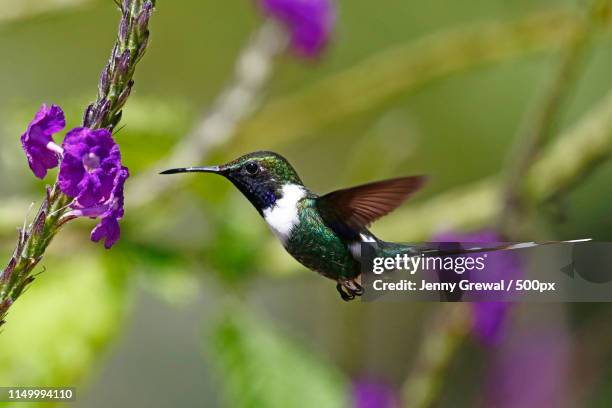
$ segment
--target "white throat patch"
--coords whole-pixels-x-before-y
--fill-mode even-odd
[[[285,245],[290,236],[291,231],[295,226],[299,224],[298,207],[298,202],[306,196],[306,190],[302,186],[294,184],[287,184],[282,187],[282,198],[276,201],[274,205],[268,208],[263,210],[264,218],[272,230],[279,239]]]

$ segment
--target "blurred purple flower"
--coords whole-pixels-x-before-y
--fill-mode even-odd
[[[353,382],[353,408],[395,408],[399,407],[399,399],[396,391],[389,385],[383,382],[370,379],[360,379]]]
[[[93,218],[101,217],[101,222],[92,230],[91,238],[95,243],[105,238],[105,248],[110,248],[119,239],[120,233],[118,221],[124,215],[123,204],[124,200],[123,196],[124,184],[129,176],[128,168],[122,166],[119,148],[108,129],[93,130],[88,128],[76,128],[69,132],[63,142],[64,157],[60,166],[59,179],[59,185],[62,192],[70,197],[74,198],[72,215],[79,216],[85,216]]]
[[[568,377],[570,366],[570,345],[568,339],[567,331],[561,327],[546,327],[550,322],[539,321],[538,328],[531,327],[524,333],[512,339],[496,354],[488,373],[487,378],[484,406],[503,408],[519,407],[524,408],[557,407],[569,406],[567,393],[571,388],[568,383]]]
[[[498,344],[503,336],[508,315],[512,303],[503,298],[501,294],[485,293],[471,295],[471,297],[477,296],[489,300],[494,297],[503,301],[480,301],[472,302],[472,333],[479,341],[486,345],[491,346]],[[473,273],[470,277],[471,282],[482,281],[493,282],[501,280],[515,279],[522,275],[519,259],[510,251],[497,251],[487,253],[486,269],[480,273]],[[434,241],[441,242],[474,243],[494,245],[503,241],[494,231],[482,231],[475,233],[467,234],[445,233],[439,234],[434,237]],[[464,255],[471,257],[481,256],[477,253],[472,255]]]
[[[314,57],[318,56],[328,43],[335,20],[335,13],[333,0],[259,0],[261,8],[263,9],[264,13],[280,21],[285,25],[289,32],[291,37],[291,45],[294,51],[305,57]]]
[[[55,105],[48,106],[43,104],[29,125],[26,131],[21,137],[22,146],[26,154],[29,166],[33,172],[35,176],[41,179],[45,177],[48,170],[58,166],[58,155],[61,154],[61,148],[55,144],[52,135],[62,130],[65,126],[65,119],[64,114],[60,107]]]
[[[477,338],[483,343],[490,346],[499,344],[503,336],[506,322],[511,304],[507,302],[472,302],[472,329]]]

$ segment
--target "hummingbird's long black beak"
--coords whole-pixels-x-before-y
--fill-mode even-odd
[[[161,172],[160,174],[173,174],[182,173],[195,172],[216,173],[218,174],[222,172],[222,170],[219,166],[208,166],[206,167],[193,167],[181,168],[169,169]]]

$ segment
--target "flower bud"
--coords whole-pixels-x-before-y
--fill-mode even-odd
[[[0,276],[0,283],[8,282],[10,279],[15,268],[17,262],[15,257],[12,257],[7,266],[3,271],[1,275]]]

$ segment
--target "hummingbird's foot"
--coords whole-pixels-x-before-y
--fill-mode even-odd
[[[352,300],[357,296],[361,296],[363,293],[363,287],[353,279],[348,280],[342,280],[338,281],[336,288],[344,301],[348,301]]]
[[[355,297],[355,295],[345,292],[343,285],[341,283],[337,283],[336,288],[340,295],[342,299],[343,300],[347,302],[353,300]]]

